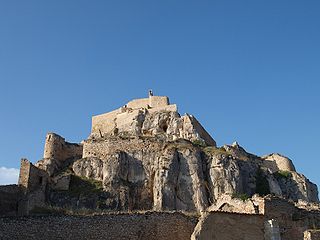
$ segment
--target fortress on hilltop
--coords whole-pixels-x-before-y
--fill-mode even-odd
[[[28,159],[21,159],[20,174],[18,184],[0,186],[0,239],[24,239],[45,238],[52,239],[56,237],[80,239],[159,239],[194,240],[221,239],[235,240],[239,239],[254,240],[311,240],[320,239],[320,210],[317,186],[302,174],[297,172],[292,161],[283,155],[276,153],[260,156],[248,152],[236,142],[229,145],[217,146],[216,142],[194,116],[190,114],[180,115],[176,104],[171,104],[167,96],[154,96],[150,90],[147,98],[135,99],[113,111],[93,116],[90,136],[79,143],[70,143],[56,133],[46,133],[43,158],[33,164]],[[86,216],[78,217],[71,216],[84,212]],[[32,217],[40,214],[42,218]],[[15,216],[26,216],[19,219]]]

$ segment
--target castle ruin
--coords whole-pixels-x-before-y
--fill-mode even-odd
[[[125,212],[152,211],[152,224],[159,224],[156,219],[161,219],[168,211],[183,212],[199,215],[196,221],[194,217],[185,217],[178,215],[167,215],[168,223],[182,224],[183,231],[175,228],[173,235],[175,239],[185,239],[185,232],[192,239],[239,239],[258,240],[256,239],[274,240],[317,239],[318,233],[316,229],[320,229],[320,211],[317,186],[309,181],[304,175],[297,173],[292,161],[286,157],[275,153],[260,157],[247,152],[237,143],[218,147],[215,141],[194,116],[188,114],[180,115],[176,104],[171,104],[167,96],[156,96],[150,91],[147,98],[136,99],[113,111],[92,117],[91,133],[88,138],[80,143],[70,143],[56,133],[48,133],[45,142],[43,158],[34,164],[22,158],[18,185],[0,186],[0,215],[23,216],[33,215],[40,209],[51,207],[76,210],[89,209],[95,212]],[[0,226],[7,229],[9,235],[0,235],[1,238],[16,236],[6,221],[0,218]],[[165,224],[161,226],[156,239],[162,239]],[[107,223],[118,215],[100,217]],[[24,225],[18,220],[14,220],[17,227],[23,231]],[[132,224],[132,218],[122,215],[123,221]],[[70,218],[74,223],[85,224],[82,220]],[[132,239],[149,239],[145,237],[138,237],[130,235]],[[136,232],[144,232],[143,226]],[[42,223],[32,220],[42,227]],[[141,219],[139,214],[133,218]],[[64,228],[62,235],[68,230]]]

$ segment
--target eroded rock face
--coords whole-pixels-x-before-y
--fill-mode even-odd
[[[203,211],[208,205],[208,200],[207,193],[204,182],[204,170],[205,164],[201,157],[201,153],[189,141],[184,143],[166,145],[156,151],[145,151],[140,149],[136,149],[131,152],[126,152],[117,150],[108,154],[102,159],[93,157],[77,160],[73,165],[73,171],[78,176],[92,178],[103,181],[103,189],[110,194],[109,207],[111,208],[116,207],[120,209],[141,209],[170,210]]]
[[[170,104],[167,97],[154,96],[150,95],[149,98],[133,100],[122,107],[111,112],[99,115],[93,117],[91,133],[88,139],[79,144],[68,143],[61,137],[53,133],[47,134],[44,158],[35,165],[46,171],[52,180],[49,188],[57,192],[52,191],[52,199],[58,199],[60,205],[72,203],[73,207],[87,206],[102,207],[111,210],[135,210],[144,209],[161,211],[166,210],[203,211],[209,206],[217,203],[219,197],[226,194],[236,198],[246,198],[251,197],[255,194],[263,195],[272,194],[297,201],[318,202],[318,196],[317,187],[301,174],[297,173],[291,159],[276,153],[261,157],[248,153],[237,142],[217,148],[214,140],[201,125],[194,116],[187,114],[182,116],[178,113],[176,104]],[[68,189],[68,183],[71,187],[72,196],[64,196],[65,200],[60,201],[57,191]],[[79,177],[78,181],[88,181],[88,185],[82,182],[86,194],[82,194],[75,183],[73,176]]]
[[[156,136],[167,140],[186,139],[192,141],[200,141],[207,144],[207,145],[216,146],[216,143],[196,119],[194,116],[187,114],[181,117],[177,111],[169,111],[163,110],[155,112],[147,109],[143,109],[133,110],[127,109],[123,112],[116,113],[108,119],[111,123],[112,126],[109,126],[105,131],[101,126],[101,130],[97,133],[97,130],[91,133],[90,138],[95,139],[106,138],[111,135],[128,135],[126,134],[137,136]]]
[[[199,147],[186,140],[181,140],[170,142],[160,140],[156,138],[146,138],[136,137],[126,138],[116,137],[111,140],[91,141],[92,146],[97,145],[97,149],[91,146],[90,151],[90,156],[75,161],[72,165],[72,171],[77,176],[100,181],[107,195],[98,201],[103,202],[104,208],[112,210],[180,210],[194,212],[201,212],[211,205],[216,204],[219,197],[226,194],[235,197],[249,197],[257,193],[261,195],[272,194],[297,201],[299,199],[306,201],[318,202],[317,187],[302,175],[295,172],[289,172],[286,177],[265,167],[263,159],[248,153],[238,145],[225,146],[221,148],[211,147]],[[79,200],[84,201],[83,197]]]

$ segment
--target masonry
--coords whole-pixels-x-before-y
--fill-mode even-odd
[[[95,239],[118,240],[143,240],[141,239],[150,240],[167,239],[184,240],[189,239],[197,222],[197,218],[184,215],[180,213],[155,213],[133,214],[114,214],[94,216],[49,216],[27,217],[4,217],[0,218],[0,239],[4,240],[8,239],[23,239],[25,240],[38,239],[40,235],[42,239]]]
[[[0,215],[14,216],[17,214],[18,210],[18,202],[22,195],[22,191],[18,185],[3,185],[5,186],[0,186]]]

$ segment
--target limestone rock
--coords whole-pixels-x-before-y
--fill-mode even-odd
[[[37,163],[36,167],[45,171],[49,175],[48,186],[48,202],[52,201],[60,206],[87,207],[119,211],[130,210],[179,210],[193,212],[203,212],[210,206],[217,206],[222,196],[244,199],[251,198],[256,194],[263,196],[270,194],[296,201],[318,202],[318,194],[317,187],[304,176],[296,172],[292,161],[288,158],[279,154],[271,154],[261,157],[249,153],[236,142],[230,145],[225,145],[219,148],[214,140],[201,125],[194,116],[187,114],[182,116],[178,113],[176,104],[169,104],[169,98],[149,95],[149,98],[133,100],[124,106],[111,112],[92,117],[92,129],[89,138],[78,144],[66,142],[61,136],[51,133],[47,134],[44,154],[44,158]],[[36,176],[32,182],[36,190],[39,184],[41,188],[46,193],[46,186],[41,185],[42,176]],[[233,210],[232,201],[228,201],[229,205],[219,206],[223,210]],[[256,211],[254,201],[250,206],[250,212]],[[27,185],[30,179],[24,179]],[[27,168],[25,176],[29,177]]]
[[[103,161],[97,158],[82,158],[84,159],[80,159],[74,162],[72,168],[75,175],[93,179],[98,180],[102,180],[103,176],[102,175]]]
[[[71,179],[71,175],[69,174],[62,174],[64,175],[59,175],[55,177],[52,179],[52,183],[51,188],[54,190],[58,190],[65,191],[69,190],[70,181]]]
[[[215,146],[216,142],[212,138],[201,125],[194,116],[186,114],[187,115],[181,117],[177,110],[176,105],[170,105],[168,99],[164,97],[149,96],[149,99],[140,99],[132,101],[125,105],[125,106],[111,112],[93,117],[92,122],[92,131],[90,137],[92,139],[106,138],[111,135],[126,134],[135,136],[139,135],[148,136],[155,136],[164,138],[167,140],[175,140],[181,138],[193,141],[201,141],[208,145]]]
[[[278,181],[282,191],[282,196],[295,201],[301,200],[309,202],[317,202],[319,201],[318,197],[318,193],[317,186],[309,181],[305,176],[296,172],[290,172],[290,175],[287,177],[280,177]]]

